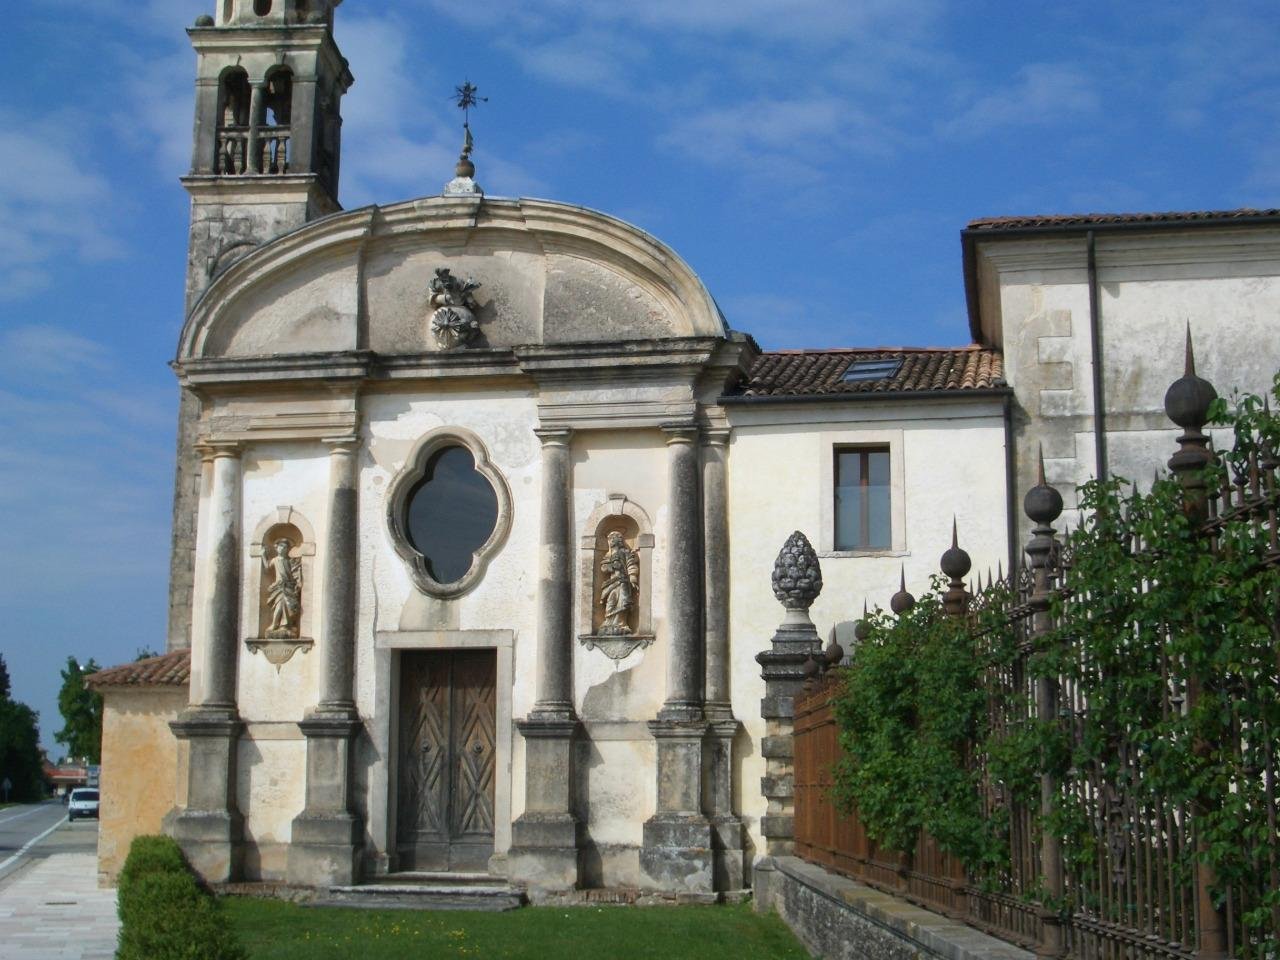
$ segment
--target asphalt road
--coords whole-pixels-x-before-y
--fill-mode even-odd
[[[98,826],[97,820],[79,820],[74,823],[67,823],[66,809],[58,800],[36,804],[12,806],[0,810],[0,885],[32,864],[55,853],[96,853]]]

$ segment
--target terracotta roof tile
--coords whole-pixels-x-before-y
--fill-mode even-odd
[[[86,678],[86,684],[91,687],[106,687],[129,686],[139,687],[182,686],[188,684],[190,677],[190,650],[179,650],[170,653],[104,669]]]
[[[1242,208],[1228,211],[1207,211],[1069,214],[1057,215],[1006,216],[975,219],[968,224],[968,230],[976,231],[1042,227],[1084,227],[1117,224],[1193,224],[1205,221],[1225,221],[1261,218],[1280,218],[1280,209],[1271,208],[1263,209]]]
[[[747,377],[732,395],[740,397],[785,397],[915,393],[924,392],[961,392],[1005,387],[1002,356],[998,351],[971,346],[957,349],[916,348],[885,348],[766,352],[756,358]],[[848,382],[842,378],[853,362],[864,360],[901,360],[901,366],[888,378]]]

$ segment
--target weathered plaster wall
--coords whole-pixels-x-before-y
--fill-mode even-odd
[[[1280,230],[1268,228],[1096,236],[1109,472],[1145,484],[1176,448],[1177,430],[1163,414],[1164,391],[1182,373],[1184,336],[1189,323],[1195,343],[1198,372],[1225,394],[1235,387],[1248,392],[1265,392],[1280,365],[1280,342],[1274,335],[1275,319],[1280,313]],[[984,327],[997,327],[1004,343],[1006,376],[1016,393],[1017,487],[1020,496],[1034,482],[1036,450],[1043,443],[1048,479],[1059,487],[1068,505],[1065,521],[1073,521],[1077,487],[1096,474],[1089,298],[1085,238],[1057,238],[987,242],[980,257]]]
[[[187,705],[186,687],[169,688],[102,688],[104,699],[100,794],[100,820],[98,834],[98,868],[100,885],[114,885],[134,837],[161,833],[165,816],[186,798],[179,795],[179,787],[186,789],[186,751],[167,726]]]
[[[1002,411],[998,402],[953,402],[944,404],[858,403],[729,408],[733,432],[728,463],[729,515],[732,565],[730,623],[733,709],[749,736],[734,792],[756,848],[763,849],[758,822],[767,807],[758,787],[766,766],[757,746],[765,731],[758,704],[766,691],[754,656],[765,648],[784,614],[771,589],[772,566],[784,541],[795,529],[804,532],[819,551],[825,587],[810,613],[824,640],[833,626],[858,619],[865,603],[886,608],[904,568],[909,591],[919,596],[924,591],[950,541],[953,516],[957,522],[962,546],[971,554],[975,571],[993,568],[1007,556],[1004,466],[1005,447]],[[894,549],[859,555],[832,552],[829,509],[831,452],[835,445],[887,444],[894,463],[891,502],[902,507],[895,515]]]

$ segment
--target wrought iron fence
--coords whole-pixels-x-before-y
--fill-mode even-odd
[[[984,811],[1007,824],[1007,861],[978,878],[922,831],[910,856],[878,845],[855,810],[843,812],[831,798],[832,771],[840,757],[840,730],[832,707],[841,692],[841,673],[817,655],[795,710],[795,843],[796,855],[1033,949],[1041,955],[1090,960],[1208,960],[1223,957],[1275,960],[1267,939],[1280,935],[1280,904],[1266,905],[1268,892],[1280,889],[1280,833],[1276,832],[1279,732],[1240,707],[1253,692],[1243,687],[1230,696],[1223,744],[1194,744],[1194,750],[1219,750],[1232,774],[1223,786],[1262,828],[1248,833],[1238,854],[1249,867],[1230,879],[1215,876],[1196,824],[1214,798],[1175,799],[1145,788],[1151,757],[1135,726],[1119,731],[1066,774],[1041,773],[1038,802],[1017,799],[987,768],[989,759],[973,743],[969,754]],[[1076,746],[1103,705],[1094,694],[1110,668],[1091,659],[1083,643],[1055,629],[1072,617],[1092,617],[1104,598],[1081,587],[1070,545],[1058,540],[1052,525],[1062,512],[1062,499],[1044,480],[1042,464],[1039,485],[1026,496],[1027,515],[1036,524],[1021,567],[966,590],[967,556],[954,545],[941,564],[951,586],[942,599],[947,613],[968,617],[969,638],[980,652],[993,638],[977,624],[994,622],[1015,639],[1013,656],[991,657],[983,679],[988,728],[998,733],[1036,722],[1056,724]],[[1205,489],[1203,468],[1213,457],[1204,429],[1213,390],[1196,377],[1188,343],[1187,374],[1170,389],[1165,408],[1184,431],[1169,467],[1182,485],[1184,505],[1203,550],[1239,549],[1240,538],[1225,546],[1232,524],[1250,527],[1254,569],[1280,568],[1280,457],[1265,437],[1223,456],[1229,467],[1218,490]],[[1230,676],[1196,676],[1174,642],[1173,628],[1162,625],[1116,638],[1154,679],[1148,710],[1153,725],[1191,710],[1209,683],[1221,691],[1240,681]],[[1089,829],[1073,837],[1047,826],[1053,808],[1068,810]],[[1268,697],[1280,681],[1280,595],[1262,598],[1272,612],[1276,665]],[[1052,634],[1061,667],[1036,672],[1031,661]],[[1125,548],[1138,554],[1149,548],[1135,534]],[[1139,590],[1158,591],[1162,585],[1144,581]]]

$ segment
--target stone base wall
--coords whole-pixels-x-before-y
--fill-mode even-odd
[[[774,857],[756,863],[754,904],[757,911],[776,911],[813,955],[830,960],[917,960],[922,957],[943,960],[1035,960],[1032,953],[992,937],[962,923],[922,909],[793,857]]]
[[[178,787],[186,785],[186,748],[174,736],[169,727],[187,705],[187,687],[155,689],[103,688],[104,703],[98,853],[99,885],[113,886],[135,836],[163,833],[163,821],[179,800]]]

